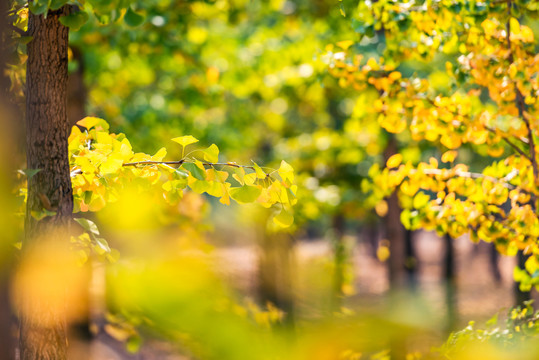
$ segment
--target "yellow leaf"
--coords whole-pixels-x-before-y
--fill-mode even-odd
[[[354,41],[348,40],[344,40],[346,41],[341,41],[336,43],[336,45],[343,49],[343,50],[347,50],[350,46],[354,44]]]
[[[387,214],[388,210],[388,205],[386,201],[385,200],[381,200],[383,201],[378,202],[375,207],[375,210],[378,215],[378,216],[383,217]]]
[[[107,158],[107,159],[102,165],[101,163],[100,169],[101,173],[106,174],[111,174],[116,172],[121,168],[122,168],[123,163],[122,159],[116,158],[115,156],[111,156]]]
[[[257,174],[255,173],[248,173],[250,174],[246,174],[243,179],[245,184],[248,185],[252,185],[255,183],[257,176]]]
[[[376,253],[378,258],[381,262],[385,262],[390,256],[390,252],[389,247],[385,245],[380,245],[382,246],[379,246]]]
[[[278,214],[278,215],[273,218],[274,223],[282,227],[288,227],[292,225],[294,221],[293,215],[284,209]]]
[[[166,148],[162,147],[163,148],[159,149],[157,153],[153,156],[152,155],[152,160],[155,161],[162,161],[162,160],[166,155],[167,153]]]
[[[510,30],[512,35],[519,35],[520,33],[520,24],[517,18],[511,17],[510,20]]]
[[[265,179],[266,177],[266,173],[254,162],[253,161],[253,165],[256,175],[256,177],[260,179]]]
[[[518,71],[517,67],[513,62],[509,67],[509,68],[508,72],[511,79],[515,79],[516,76]]]
[[[444,153],[441,158],[441,161],[445,163],[449,163],[453,162],[458,154],[457,151],[453,150],[449,150]]]
[[[373,71],[379,70],[379,66],[375,59],[371,57],[367,62],[367,66],[368,66],[372,69],[370,70],[375,70]]]
[[[278,170],[278,172],[282,179],[286,182],[288,180],[291,184],[294,180],[294,171],[291,165],[289,165],[286,161],[282,160],[280,167]]]
[[[198,142],[199,140],[190,135],[186,135],[188,136],[177,137],[172,139],[172,141],[173,141],[185,147],[185,146]]]
[[[102,119],[94,117],[85,117],[77,122],[77,125],[87,128],[88,130],[90,129],[99,123]]]
[[[393,154],[387,161],[386,166],[389,168],[395,168],[399,166],[402,162],[403,157],[402,156],[401,154]]]

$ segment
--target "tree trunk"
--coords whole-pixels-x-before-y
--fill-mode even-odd
[[[295,318],[295,308],[294,304],[292,279],[293,275],[292,265],[293,259],[293,240],[289,234],[283,233],[274,233],[270,234],[264,231],[261,238],[260,247],[261,252],[259,258],[259,295],[262,303],[270,302],[286,313],[282,323],[286,328],[293,329]]]
[[[531,291],[521,291],[518,282],[514,282],[515,305],[516,306],[521,306],[523,305],[525,301],[527,301],[531,300]],[[517,254],[517,265],[519,269],[524,269],[527,258],[528,257],[524,254],[522,250],[519,250]]]
[[[29,13],[28,35],[34,37],[27,47],[28,51],[26,83],[26,121],[27,169],[41,169],[37,174],[28,180],[28,194],[25,230],[26,234],[23,246],[23,260],[46,241],[54,241],[67,246],[67,233],[73,209],[73,203],[68,154],[68,141],[69,129],[67,116],[68,42],[68,29],[59,23],[58,18],[71,12],[71,6],[65,6],[58,10],[49,12],[46,17]],[[22,299],[21,312],[20,347],[22,360],[49,359],[66,359],[67,342],[65,314],[48,301],[49,297],[38,296],[38,292],[29,290]],[[55,211],[55,215],[47,217],[40,221],[32,216],[32,212],[40,213],[44,210]],[[42,256],[51,255],[47,253]]]
[[[447,331],[453,331],[457,322],[457,315],[458,315],[456,299],[456,280],[455,257],[455,250],[453,244],[453,240],[449,234],[445,234],[444,237],[445,248],[444,265],[444,279],[446,290],[447,327]]]
[[[388,210],[386,215],[382,220],[385,231],[385,236],[389,243],[390,256],[388,261],[389,271],[389,279],[392,290],[405,290],[409,284],[406,267],[406,252],[405,229],[400,220],[401,209],[399,203],[397,193],[393,192],[387,200]],[[397,153],[397,146],[396,141],[392,135],[384,152],[384,157],[386,161],[393,155]]]
[[[333,216],[332,222],[333,234],[332,244],[333,248],[334,264],[333,289],[331,300],[332,306],[331,304],[332,312],[339,311],[342,305],[342,301],[344,296],[343,287],[345,280],[346,265],[348,260],[348,256],[346,246],[344,242],[345,219],[342,213],[338,213]]]

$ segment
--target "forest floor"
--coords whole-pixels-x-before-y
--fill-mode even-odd
[[[497,281],[491,268],[489,243],[474,244],[466,238],[454,239],[456,267],[456,275],[454,303],[457,318],[453,326],[458,329],[464,327],[469,320],[476,320],[479,325],[498,312],[503,315],[514,303],[514,294],[512,276],[515,259],[501,256],[497,260],[501,278]],[[424,316],[433,316],[434,321],[445,322],[447,312],[446,287],[443,281],[443,272],[442,263],[445,251],[444,241],[432,233],[419,232],[414,235],[414,244],[418,261],[417,286],[414,299]],[[323,277],[332,261],[330,242],[321,240],[298,241],[294,247],[294,265],[297,275],[293,282],[298,294],[304,289],[311,288],[310,292],[301,296],[296,294],[297,314],[311,316],[316,312],[316,307],[327,303],[327,292],[332,278]],[[370,243],[360,242],[355,245],[350,261],[353,277],[350,296],[343,300],[343,305],[348,307],[380,310],[380,306],[386,302],[389,285],[386,264],[377,259]],[[253,245],[237,245],[231,247],[217,248],[214,253],[217,268],[227,282],[242,296],[255,298],[258,276],[258,263],[259,249]],[[128,354],[121,343],[117,342],[104,333],[100,333],[92,343],[81,349],[87,356],[78,358],[106,360],[177,360],[188,359],[174,353],[168,344],[157,341],[151,341],[144,345],[138,354]],[[318,291],[311,289],[318,282]]]

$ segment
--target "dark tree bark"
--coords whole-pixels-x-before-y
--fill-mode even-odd
[[[500,256],[498,252],[494,243],[489,243],[488,246],[489,263],[494,281],[499,285],[502,283],[502,277],[499,265],[499,260]]]
[[[73,201],[68,158],[68,141],[69,129],[67,116],[68,42],[68,29],[59,23],[59,17],[68,14],[72,7],[65,6],[58,10],[49,12],[47,16],[29,14],[28,35],[34,37],[27,47],[28,51],[26,86],[26,137],[27,169],[41,169],[37,174],[29,179],[25,229],[26,233],[23,249],[23,258],[44,241],[52,241],[51,237],[54,233],[54,241],[67,244],[67,233],[73,210]],[[21,310],[20,348],[22,360],[49,359],[66,359],[67,341],[65,316],[44,299],[31,297],[22,299]],[[32,215],[32,211],[40,212],[45,209],[57,213],[38,222]]]

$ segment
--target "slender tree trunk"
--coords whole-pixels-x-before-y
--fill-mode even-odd
[[[405,229],[400,220],[401,209],[399,203],[397,193],[393,192],[387,200],[388,210],[386,215],[382,220],[386,235],[386,238],[389,242],[390,257],[388,262],[389,270],[389,279],[392,290],[403,290],[407,288],[409,284],[408,277],[406,271],[406,252]],[[384,157],[386,161],[393,155],[397,153],[397,146],[396,141],[392,135],[384,152]]]
[[[450,331],[454,330],[455,325],[457,322],[457,314],[456,291],[456,281],[455,258],[455,253],[453,244],[453,240],[449,234],[445,234],[443,239],[445,244],[445,252],[443,268],[444,274],[443,274],[446,291],[447,326],[448,330]]]
[[[521,291],[519,285],[519,283],[515,282],[514,285],[515,302],[515,306],[522,305],[526,301],[530,300],[531,298],[531,291]],[[525,267],[525,263],[527,259],[522,250],[519,250],[517,254],[517,265],[520,269],[524,269]]]
[[[68,42],[68,29],[59,23],[58,18],[71,12],[71,7],[65,6],[58,10],[49,12],[46,17],[29,13],[28,35],[34,37],[27,47],[28,51],[26,85],[26,121],[27,169],[41,169],[37,174],[28,180],[28,193],[25,229],[26,235],[23,245],[23,259],[44,242],[53,240],[67,245],[67,233],[73,209],[72,189],[70,179],[68,152],[68,140],[69,129],[67,116]],[[65,314],[35,292],[27,291],[21,305],[20,347],[22,360],[51,359],[66,359],[67,341]],[[40,221],[32,216],[32,212],[41,212],[45,209],[57,213]]]
[[[407,280],[409,288],[413,291],[417,290],[418,282],[418,262],[415,250],[413,241],[415,231],[405,229],[405,242],[406,264],[405,262],[406,270]]]
[[[292,256],[293,240],[288,234],[282,233],[269,234],[264,231],[261,241],[261,253],[259,259],[259,293],[261,302],[265,303],[270,302],[285,313],[283,325],[289,328],[294,328],[295,309],[293,295],[292,286]]]
[[[494,243],[488,243],[488,248],[489,262],[493,278],[497,285],[502,283],[502,277],[499,265],[499,254]]]
[[[346,264],[348,259],[346,247],[343,240],[345,229],[345,220],[342,214],[339,213],[334,215],[332,220],[333,234],[332,244],[333,246],[334,266],[333,289],[331,300],[332,304],[331,305],[333,311],[338,311],[342,305],[342,300],[344,295],[343,290],[345,279]]]

